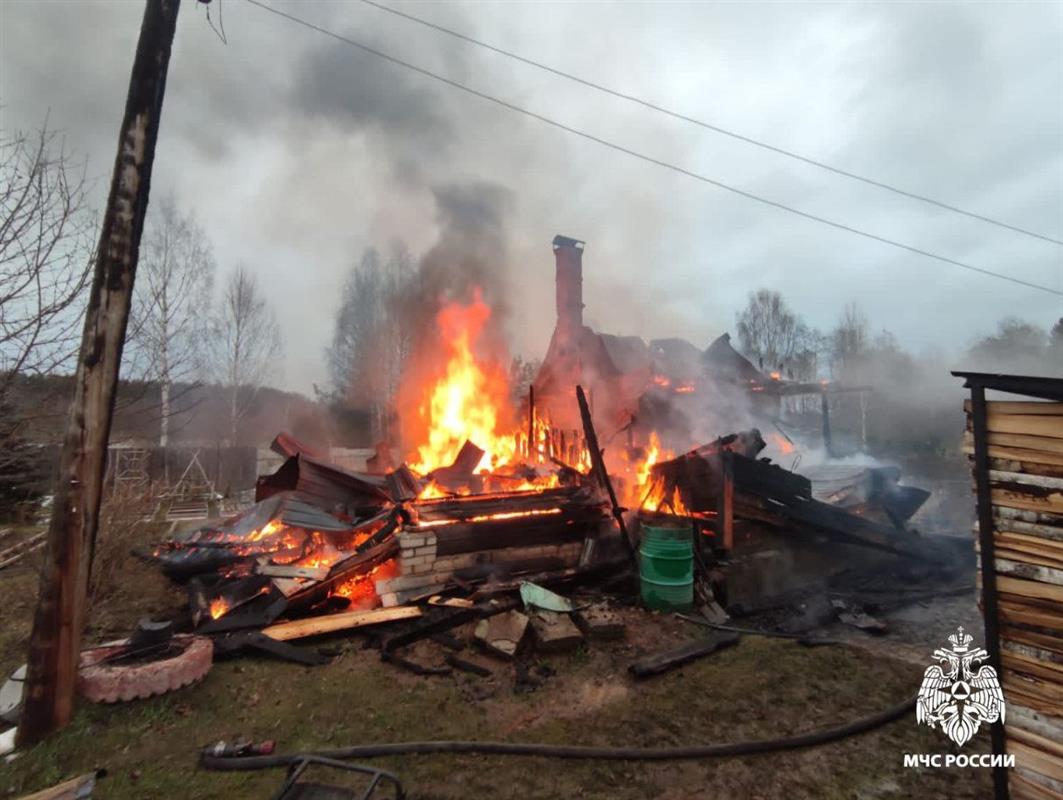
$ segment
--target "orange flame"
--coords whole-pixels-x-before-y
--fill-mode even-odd
[[[425,442],[418,446],[414,469],[423,474],[451,464],[466,440],[486,451],[476,470],[490,470],[513,460],[517,452],[517,437],[503,430],[513,428],[514,412],[512,406],[507,373],[500,360],[477,358],[481,338],[492,312],[478,288],[471,304],[451,303],[442,308],[435,319],[444,351],[440,361],[445,366],[422,390],[416,408],[416,420],[404,420],[404,424],[417,441]]]
[[[224,598],[216,598],[209,604],[209,613],[212,619],[216,620],[226,613],[231,608],[231,604]]]
[[[795,446],[784,436],[778,433],[770,433],[768,438],[770,442],[776,446],[782,454],[789,454],[795,452]]]

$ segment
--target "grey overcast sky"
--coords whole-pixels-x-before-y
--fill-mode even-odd
[[[508,328],[515,352],[541,357],[553,323],[553,262],[549,242],[556,232],[585,240],[585,318],[602,332],[689,338],[701,347],[730,327],[749,290],[776,287],[810,324],[829,329],[848,300],[860,303],[875,329],[889,328],[906,348],[957,353],[1002,317],[1014,314],[1046,327],[1063,315],[1063,298],[932,261],[777,211],[573,137],[379,60],[238,0],[213,0],[212,19],[223,13],[227,46],[208,28],[203,5],[184,0],[171,63],[152,192],[173,194],[207,229],[223,272],[242,261],[257,269],[281,318],[287,353],[279,383],[304,392],[325,378],[324,355],[345,274],[364,248],[402,241],[416,257],[430,248],[438,236],[437,196],[449,189],[469,192],[504,206],[506,247],[496,265],[510,287]],[[750,136],[1056,238],[1063,238],[1063,2],[757,3],[633,3],[389,2],[407,11],[573,73]],[[588,132],[801,209],[1024,280],[1063,289],[1063,248],[892,195],[653,113],[394,17],[355,0],[278,2],[273,6]],[[5,134],[49,120],[88,161],[100,204],[106,191],[143,5],[140,1],[4,0],[0,4],[0,123]]]

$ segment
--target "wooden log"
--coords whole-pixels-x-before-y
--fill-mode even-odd
[[[415,606],[399,606],[365,611],[344,612],[275,624],[262,629],[262,633],[278,641],[285,641],[375,625],[420,617],[423,612]]]
[[[635,678],[641,679],[658,675],[736,644],[740,638],[740,634],[720,632],[685,644],[673,649],[641,658],[630,665],[629,670]]]

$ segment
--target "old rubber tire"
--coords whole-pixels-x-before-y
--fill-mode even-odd
[[[180,653],[155,661],[130,664],[116,664],[98,663],[109,657],[117,655],[128,646],[127,642],[114,643],[82,652],[79,665],[78,692],[92,702],[111,703],[141,699],[163,694],[188,685],[204,677],[212,666],[213,644],[209,638],[185,634],[173,636],[172,643],[180,648]]]

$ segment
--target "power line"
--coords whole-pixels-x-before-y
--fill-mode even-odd
[[[932,198],[902,189],[887,183],[860,175],[792,151],[721,127],[659,105],[638,96],[622,92],[502,48],[372,0],[360,0],[367,5],[458,39],[614,97],[628,101],[662,114],[775,153],[783,155],[847,178],[913,199],[987,223],[1058,245],[1063,245],[1063,240],[1058,239],[960,208]]]
[[[975,272],[1063,297],[1063,291],[979,267],[871,233],[757,195],[679,166],[636,151],[557,121],[418,66],[305,20],[269,6],[259,0],[246,0],[252,5],[392,63],[502,107],[618,152],[725,190],[763,204],[875,241]]]

